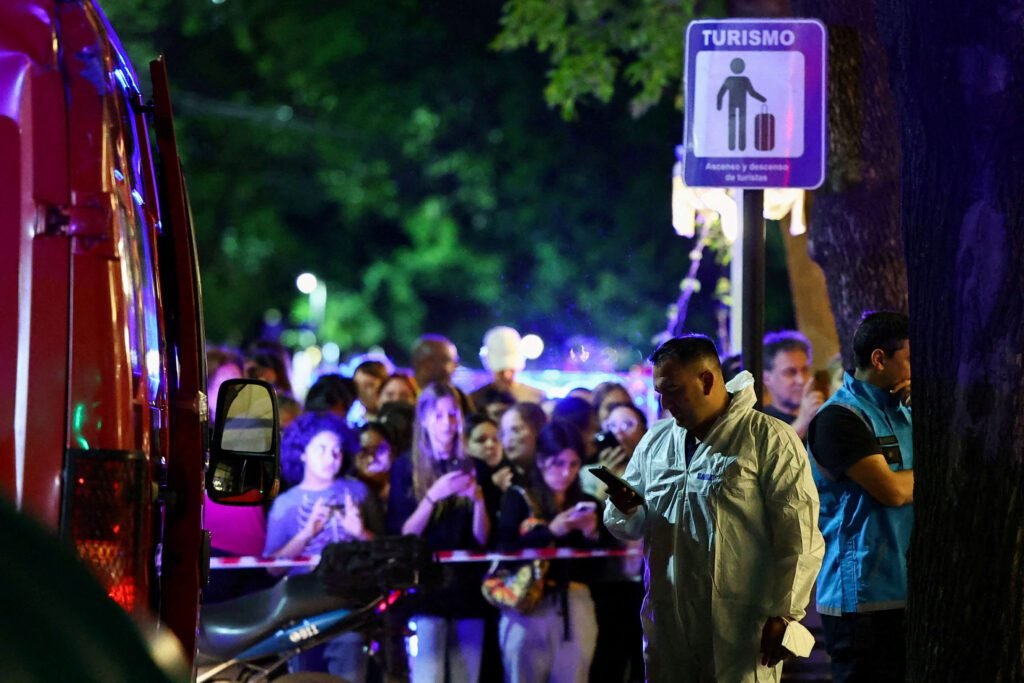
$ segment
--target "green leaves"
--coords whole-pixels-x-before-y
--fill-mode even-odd
[[[694,16],[694,4],[688,1],[650,0],[624,4],[613,0],[506,0],[501,20],[501,32],[492,44],[498,50],[511,50],[533,45],[539,52],[548,54],[551,66],[544,92],[547,102],[558,109],[566,120],[576,118],[578,104],[593,100],[603,103],[611,102],[619,78],[624,79],[631,91],[630,110],[637,118],[659,103],[666,91],[678,93],[681,85],[684,27]],[[724,10],[720,1],[715,9]]]

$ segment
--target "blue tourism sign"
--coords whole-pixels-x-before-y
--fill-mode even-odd
[[[701,20],[690,23],[686,37],[685,77],[686,95],[684,178],[688,186],[748,188],[817,188],[824,181],[826,150],[826,64],[827,38],[824,24],[815,20]]]

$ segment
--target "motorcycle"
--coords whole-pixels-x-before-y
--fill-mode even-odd
[[[431,565],[432,557],[421,538],[405,536],[327,545],[315,572],[285,577],[272,587],[230,600],[203,606],[200,621],[197,683],[232,681],[264,682],[339,681],[343,679],[322,674],[300,673],[287,674],[287,662],[298,654],[328,641],[342,633],[356,629],[378,637],[387,614],[407,593],[414,592],[421,584],[421,573]]]

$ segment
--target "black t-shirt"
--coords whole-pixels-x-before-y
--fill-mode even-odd
[[[537,510],[545,523],[535,526],[524,535],[519,528],[526,519],[534,516],[535,511],[523,495],[523,489],[512,487],[506,493],[496,533],[498,549],[504,552],[513,552],[529,548],[543,548],[547,547],[589,549],[613,546],[612,539],[603,525],[601,504],[595,498],[582,492],[577,502],[590,502],[596,505],[599,536],[594,539],[586,538],[580,530],[574,530],[560,537],[554,536],[547,524],[556,515]],[[588,583],[600,576],[605,561],[599,558],[586,559],[554,560],[550,563],[548,577],[559,589],[563,588],[571,581]],[[534,492],[528,494],[533,500],[535,505],[539,505],[539,496]]]
[[[410,614],[427,614],[453,618],[475,618],[483,616],[491,610],[480,595],[480,585],[487,565],[483,563],[457,563],[453,564],[434,564],[421,576],[423,584],[415,595],[403,600],[404,607]],[[482,550],[473,533],[473,504],[469,501],[452,497],[438,502],[426,527],[420,535],[433,551],[450,550]],[[387,515],[387,531],[392,534],[401,534],[401,527],[419,506],[414,492],[411,454],[405,453],[393,462],[391,473],[391,484]]]
[[[781,420],[790,425],[795,421],[796,416],[780,410],[773,405],[769,405],[763,408],[762,412],[770,416]]]
[[[881,448],[877,439],[866,423],[858,414],[847,408],[837,405],[829,405],[820,410],[810,423],[807,435],[807,443],[816,462],[836,480],[844,480],[846,470],[855,463],[868,456],[881,453]]]

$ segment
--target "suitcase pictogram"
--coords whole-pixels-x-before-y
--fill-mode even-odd
[[[756,150],[761,151],[771,151],[775,145],[775,119],[774,115],[769,113],[766,106],[762,105],[761,112],[755,116],[754,123],[754,145]]]

